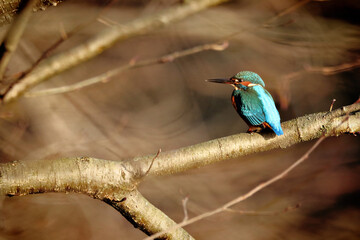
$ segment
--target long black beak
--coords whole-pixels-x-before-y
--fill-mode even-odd
[[[231,82],[231,80],[229,79],[209,79],[205,81],[209,82],[218,83],[226,84],[230,84]]]

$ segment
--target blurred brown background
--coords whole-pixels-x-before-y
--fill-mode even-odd
[[[72,93],[34,98],[25,98],[6,106],[0,106],[0,145],[1,163],[17,160],[50,159],[68,156],[89,156],[112,160],[117,160],[155,153],[160,148],[164,151],[246,131],[247,127],[234,110],[230,102],[232,88],[204,82],[207,78],[229,77],[242,70],[250,70],[258,73],[277,102],[283,121],[310,113],[328,110],[332,99],[336,99],[335,108],[353,103],[358,99],[360,90],[360,72],[357,68],[329,75],[306,71],[310,66],[319,68],[357,62],[359,58],[360,40],[360,1],[313,1],[291,13],[275,20],[270,28],[260,28],[261,24],[299,1],[279,0],[261,1],[239,0],[211,8],[165,28],[121,42],[97,57],[40,85],[34,90],[66,85],[94,76],[135,59],[139,60],[157,57],[194,46],[213,42],[238,31],[243,31],[230,41],[225,51],[206,51],[167,63],[149,66],[124,72],[106,83],[97,84]],[[306,162],[284,179],[236,206],[236,209],[256,211],[274,211],[280,214],[247,216],[236,213],[222,213],[185,228],[197,239],[360,239],[359,138],[351,135],[327,139]],[[188,210],[191,217],[217,207],[277,174],[303,155],[314,142],[307,142],[285,149],[281,149],[220,163],[168,177],[147,178],[140,186],[140,191],[154,204],[176,221],[183,219],[182,198],[189,196]],[[130,224],[116,211],[104,203],[79,194],[57,194],[53,193],[0,199],[0,239],[141,239],[146,236]],[[52,53],[55,54],[85,41],[100,31],[109,27],[99,22],[98,18],[120,24],[149,15],[178,3],[178,1],[114,1],[110,3],[99,1],[68,1],[33,15],[16,53],[9,66],[8,75],[27,69],[49,46],[59,39],[63,30],[69,31],[80,25],[86,25]],[[287,212],[281,211],[298,204],[302,206],[298,209]],[[292,74],[301,72],[296,78],[288,78]],[[7,26],[0,28],[3,36]]]

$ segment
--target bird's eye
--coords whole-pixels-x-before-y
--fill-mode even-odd
[[[231,80],[236,83],[238,83],[240,81],[236,78],[232,78]]]

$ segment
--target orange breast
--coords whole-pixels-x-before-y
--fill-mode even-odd
[[[237,111],[237,106],[235,101],[235,97],[233,95],[231,98],[232,104]]]

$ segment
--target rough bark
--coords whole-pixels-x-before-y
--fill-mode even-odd
[[[266,151],[276,148],[286,148],[298,143],[312,140],[324,136],[336,136],[346,133],[360,132],[360,102],[329,112],[322,112],[308,115],[282,123],[284,135],[279,137],[272,133],[260,134],[249,134],[243,133],[213,140],[171,151],[161,153],[154,159],[154,155],[133,158],[127,161],[110,161],[86,157],[65,158],[50,161],[40,160],[0,164],[0,195],[17,196],[36,193],[55,192],[76,192],[83,193],[106,202],[115,208],[136,226],[146,233],[151,234],[168,229],[175,224],[172,220],[142,197],[136,189],[137,184],[148,174],[155,175],[173,174],[209,164],[258,152]],[[183,229],[178,229],[167,236],[167,239],[192,239]]]
[[[155,161],[149,173],[155,175],[171,174],[206,165],[216,162],[236,158],[255,153],[278,148],[286,148],[298,143],[308,141],[319,138],[324,134],[327,136],[338,136],[345,133],[354,133],[360,131],[360,103],[357,103],[337,109],[331,112],[323,112],[306,115],[286,122],[282,123],[282,127],[285,135],[277,136],[273,133],[259,134],[252,134],[242,133],[205,142],[171,151],[161,153]],[[131,160],[137,162],[144,162],[146,166],[150,164],[152,156],[142,156]]]

